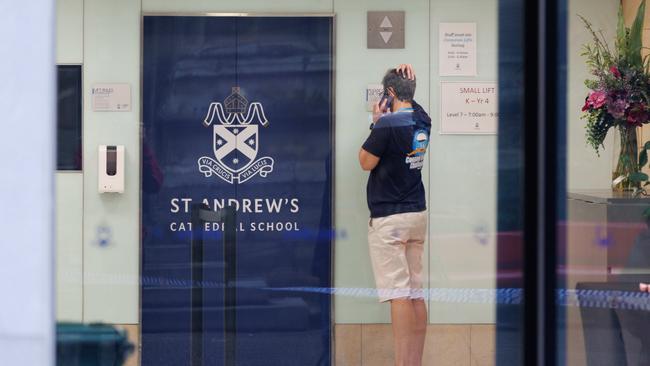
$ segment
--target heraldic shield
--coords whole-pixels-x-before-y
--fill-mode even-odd
[[[258,151],[258,125],[214,125],[214,152],[216,160],[233,172],[239,172],[245,169],[253,162],[257,155]]]
[[[274,160],[269,157],[258,158],[259,144],[259,125],[266,126],[270,125],[263,111],[261,103],[248,103],[247,99],[241,95],[239,87],[234,87],[232,93],[224,102],[225,106],[219,102],[211,103],[204,121],[206,127],[213,125],[213,145],[214,159],[207,156],[198,159],[199,171],[207,177],[216,176],[229,183],[242,183],[259,174],[261,177],[265,177],[273,171]],[[213,123],[215,116],[220,123]]]

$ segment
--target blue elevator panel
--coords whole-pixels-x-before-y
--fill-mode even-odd
[[[191,280],[191,209],[202,202],[211,210],[230,205],[237,209],[237,238],[235,318],[236,365],[331,365],[331,283],[333,151],[333,21],[331,17],[144,16],[143,29],[142,252],[142,365],[189,365],[191,356],[191,288],[200,288],[203,300],[202,317],[202,357],[205,365],[222,365],[224,350],[224,271],[227,266],[223,253],[223,227],[218,223],[207,223],[203,228],[204,256],[201,282]]]

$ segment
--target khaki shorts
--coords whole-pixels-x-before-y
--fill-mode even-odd
[[[428,216],[426,211],[391,215],[386,217],[370,219],[368,230],[369,251],[380,302],[400,298],[421,299],[425,297],[422,288],[422,261]]]

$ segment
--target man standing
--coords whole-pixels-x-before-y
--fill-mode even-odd
[[[359,159],[362,169],[370,172],[367,188],[367,197],[370,214],[368,233],[369,249],[380,302],[390,302],[396,366],[421,366],[426,331],[427,315],[422,287],[422,261],[427,221],[425,191],[421,176],[425,153],[428,146],[431,120],[424,110],[413,100],[416,83],[411,65],[401,65],[397,68],[389,70],[382,81],[386,97],[374,107],[370,134],[359,152]]]

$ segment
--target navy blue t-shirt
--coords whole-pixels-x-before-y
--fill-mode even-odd
[[[363,149],[381,159],[370,174],[367,186],[367,199],[370,212],[372,218],[383,217],[400,213],[426,211],[425,191],[421,176],[425,153],[429,143],[430,119],[424,110],[417,103],[413,102],[413,108],[405,109],[382,116],[375,124],[369,136],[363,145]]]

